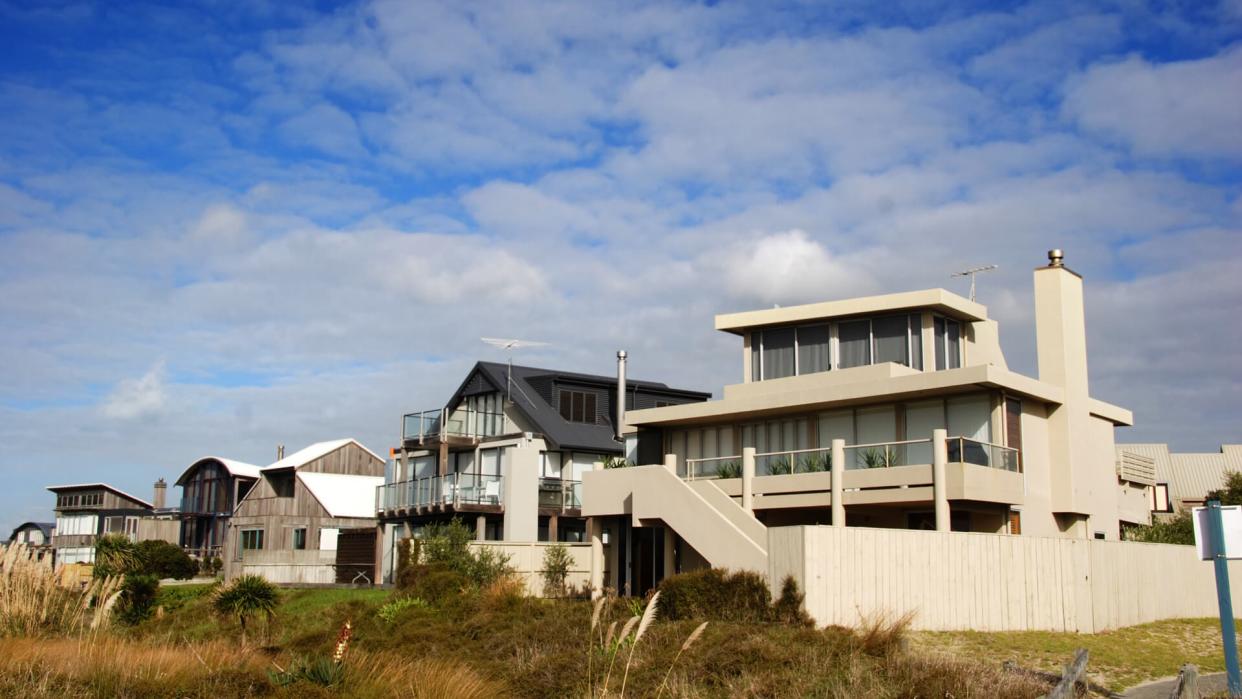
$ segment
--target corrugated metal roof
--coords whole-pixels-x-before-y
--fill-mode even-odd
[[[384,459],[354,439],[350,438],[341,439],[314,443],[267,466],[263,470],[287,468],[297,468],[328,454],[348,444],[353,443],[382,462]]]
[[[1157,480],[1169,484],[1170,494],[1176,501],[1202,501],[1208,492],[1223,488],[1227,472],[1242,472],[1242,445],[1222,445],[1221,451],[1213,453],[1171,453],[1166,444],[1117,444],[1116,449],[1150,457],[1156,462]]]
[[[258,479],[260,475],[260,467],[256,465],[215,456],[205,456],[198,459],[189,466],[176,481],[175,485],[182,486],[198,466],[208,461],[215,461],[221,464],[234,477]]]

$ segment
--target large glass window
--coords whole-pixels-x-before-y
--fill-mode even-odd
[[[838,350],[839,354],[838,365],[841,369],[862,366],[871,364],[871,357],[870,320],[865,320],[844,322],[838,324]]]
[[[829,325],[822,325],[805,326],[797,328],[797,337],[798,359],[797,373],[801,375],[826,371],[830,370],[830,334]]]
[[[794,328],[777,328],[763,331],[763,353],[762,357],[763,375],[764,380],[792,376],[796,374],[795,355],[795,338],[796,334]]]
[[[874,339],[874,351],[875,363],[893,362],[905,365],[909,364],[909,338],[908,315],[875,318],[872,322],[872,331]]]

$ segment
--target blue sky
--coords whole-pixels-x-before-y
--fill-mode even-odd
[[[714,313],[936,286],[967,291],[950,273],[984,263],[1000,268],[978,280],[1012,368],[1034,373],[1031,271],[1053,246],[1086,278],[1092,394],[1135,410],[1137,425],[1117,437],[1203,451],[1241,440],[1242,282],[1242,3],[890,3],[877,13],[873,3],[329,3],[0,4],[0,478],[0,527],[50,516],[48,484],[100,480],[145,495],[159,475],[171,481],[197,456],[213,454],[265,464],[277,447],[353,435],[378,451],[394,444],[402,412],[438,406],[474,359],[504,359],[480,335],[548,341],[517,360],[608,374],[616,348],[629,349],[633,375],[714,391],[741,378],[734,338],[711,331]]]

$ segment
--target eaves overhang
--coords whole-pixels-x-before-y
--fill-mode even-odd
[[[957,319],[970,322],[987,320],[987,310],[985,306],[943,289],[928,289],[915,291],[840,300],[769,309],[723,314],[715,316],[715,329],[740,335],[751,329],[844,317],[906,311],[918,309],[932,310]]]

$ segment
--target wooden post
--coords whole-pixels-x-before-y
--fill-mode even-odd
[[[1083,677],[1089,657],[1088,649],[1078,649],[1072,663],[1066,666],[1059,683],[1046,695],[1045,699],[1071,699],[1077,696],[1076,685]]]
[[[1175,686],[1168,699],[1200,699],[1200,694],[1198,690],[1198,667],[1192,664],[1186,664],[1181,667]]]

